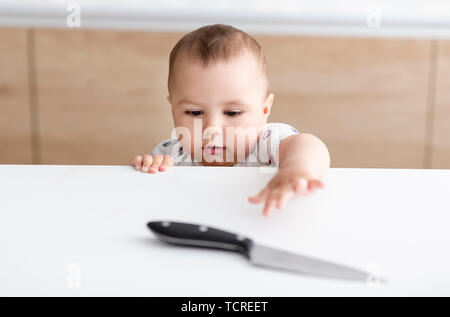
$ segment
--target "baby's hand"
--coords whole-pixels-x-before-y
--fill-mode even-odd
[[[169,167],[173,165],[173,159],[171,155],[167,155],[157,154],[153,156],[149,154],[142,155],[144,156],[139,155],[134,158],[131,163],[136,169],[146,173],[148,172],[153,173],[157,173],[159,169],[159,171],[166,171]]]
[[[319,188],[324,188],[324,184],[321,180],[313,179],[309,179],[301,170],[289,168],[280,169],[277,175],[273,177],[269,183],[256,195],[248,198],[249,202],[258,204],[265,201],[265,205],[263,211],[263,215],[266,216],[270,215],[271,210],[275,202],[278,209],[282,209],[285,207],[287,200],[296,197],[309,195]]]

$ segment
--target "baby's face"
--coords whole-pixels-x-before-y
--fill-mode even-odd
[[[175,62],[170,93],[168,99],[171,104],[175,128],[185,127],[189,132],[190,137],[183,142],[184,136],[177,132],[184,150],[203,165],[220,166],[232,166],[246,157],[254,148],[260,134],[260,128],[266,123],[273,100],[273,94],[267,94],[267,82],[260,61],[251,53],[244,51],[238,56],[229,60],[203,66],[200,62],[194,62],[180,54]],[[215,149],[209,148],[208,145],[216,145]]]

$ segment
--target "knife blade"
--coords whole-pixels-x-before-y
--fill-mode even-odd
[[[299,273],[321,277],[334,278],[352,281],[367,282],[374,277],[371,273],[346,266],[310,257],[284,250],[258,244],[251,239],[242,235],[199,224],[188,223],[169,221],[152,221],[147,223],[147,227],[162,241],[173,244],[208,248],[239,252],[248,258],[253,265]],[[386,282],[386,280],[379,277],[376,278],[381,282]]]

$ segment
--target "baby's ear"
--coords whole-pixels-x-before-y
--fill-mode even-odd
[[[273,106],[274,95],[275,94],[271,93],[266,97],[264,104],[264,114],[267,116],[269,116],[271,110],[272,104]]]

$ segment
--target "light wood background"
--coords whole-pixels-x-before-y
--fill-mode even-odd
[[[140,153],[149,153],[158,142],[169,137],[173,123],[167,97],[168,54],[182,33],[163,33],[128,31],[61,29],[22,29],[2,28],[0,34],[0,163],[73,164],[128,164],[133,156]],[[269,121],[289,123],[301,131],[317,135],[326,143],[330,151],[333,167],[432,168],[450,168],[450,162],[450,74],[450,41],[425,39],[320,37],[303,36],[254,35],[264,49],[268,63],[271,88],[276,97]]]

